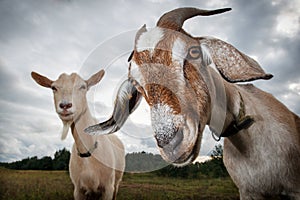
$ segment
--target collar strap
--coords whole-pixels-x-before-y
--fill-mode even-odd
[[[221,137],[229,137],[234,135],[244,129],[248,129],[255,121],[254,121],[253,117],[249,116],[250,115],[245,115],[245,108],[244,101],[240,93],[239,92],[240,100],[240,106],[239,113],[238,115],[220,135],[217,139],[212,131],[212,135],[213,137],[216,141],[220,141]]]
[[[248,129],[254,122],[253,118],[250,117],[250,116],[246,116],[243,118],[239,120],[241,121],[235,121],[237,120],[232,121],[230,125],[226,128],[224,132],[221,133],[220,137],[228,137],[236,134],[240,131],[244,129]]]
[[[97,147],[98,144],[97,141],[93,144],[95,145],[91,148],[85,153],[80,153],[78,149],[77,148],[78,154],[78,156],[82,157],[80,158],[85,158],[90,157],[93,152]]]

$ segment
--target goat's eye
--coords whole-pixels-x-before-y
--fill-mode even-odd
[[[57,90],[58,89],[54,86],[51,87],[51,88],[53,92],[56,92]]]
[[[85,90],[86,88],[86,86],[84,85],[82,85],[78,88],[81,90]]]
[[[190,47],[188,51],[188,55],[187,58],[190,59],[198,59],[201,55],[201,51],[200,46],[194,46]]]

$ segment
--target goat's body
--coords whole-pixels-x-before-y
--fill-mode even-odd
[[[128,78],[132,81],[131,87],[135,87],[138,92],[143,96],[150,107],[152,125],[159,150],[164,160],[180,166],[187,164],[193,161],[198,154],[204,126],[208,124],[211,130],[224,136],[229,135],[237,131],[240,133],[227,137],[224,143],[224,162],[233,180],[239,188],[241,199],[259,199],[283,193],[300,200],[300,119],[271,95],[258,89],[252,85],[239,85],[233,83],[251,81],[261,79],[268,80],[274,75],[266,73],[254,59],[241,52],[230,44],[216,38],[206,37],[193,37],[182,29],[184,21],[195,16],[207,16],[229,11],[230,8],[211,10],[204,10],[190,7],[175,9],[162,15],[158,21],[157,26],[148,31],[144,25],[136,34],[134,50],[130,58]],[[124,111],[127,105],[137,105],[136,98],[127,98],[135,95],[122,88],[118,92],[123,101],[116,101],[114,114],[123,116],[114,116],[109,119],[122,119],[122,125],[130,113]],[[114,132],[119,123],[110,120],[98,124],[98,130],[110,130],[107,132]]]
[[[101,197],[108,200],[112,199],[116,199],[119,184],[122,178],[125,165],[124,157],[125,157],[124,147],[120,140],[114,135],[107,135],[105,136],[99,136],[95,137],[93,141],[97,141],[97,147],[90,157],[85,158],[81,158],[78,154],[78,148],[76,144],[76,139],[73,146],[69,166],[71,179],[74,185],[74,197],[79,200],[84,199],[98,199]],[[83,130],[83,128],[76,127],[75,124],[76,130],[72,129],[72,135],[77,134],[82,138],[87,137],[82,133],[78,133],[77,130]],[[94,119],[93,123],[97,122]],[[84,121],[90,121],[85,119],[84,119]]]
[[[72,149],[72,153],[69,166],[71,179],[75,187],[74,194],[79,199],[83,199],[87,196],[94,196],[96,197],[91,199],[98,199],[102,196],[103,199],[115,199],[118,189],[119,184],[122,178],[123,172],[118,170],[115,170],[103,164],[93,157],[83,159],[78,156],[77,153],[76,145],[74,144]]]
[[[70,75],[62,74],[55,82],[49,79],[32,71],[32,78],[40,85],[44,87],[51,88],[53,91],[56,111],[64,124],[62,136],[62,140],[66,137],[69,129],[71,128],[73,138],[75,142],[73,146],[69,166],[71,180],[74,185],[74,200],[83,200],[92,199],[99,200],[101,196],[103,200],[107,200],[116,199],[119,184],[122,178],[125,165],[125,153],[123,143],[114,135],[100,136],[94,137],[84,134],[83,130],[88,126],[96,123],[89,110],[86,97],[86,93],[90,87],[98,83],[104,75],[104,71],[102,69],[87,80],[83,80],[78,74],[74,73]]]
[[[224,163],[230,175],[240,191],[241,199],[262,199],[267,196],[279,194],[283,192],[296,199],[300,199],[300,133],[299,129],[300,123],[300,118],[290,111],[281,103],[271,95],[258,89],[252,85],[234,85],[230,90],[236,95],[229,95],[229,104],[234,104],[237,110],[239,105],[237,91],[241,94],[245,103],[245,108],[246,114],[254,117],[255,122],[251,127],[246,130],[242,130],[238,134],[225,139],[224,144]]]

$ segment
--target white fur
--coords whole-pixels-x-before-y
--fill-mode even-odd
[[[158,140],[161,139],[168,137],[172,137],[171,133],[172,134],[176,133],[174,130],[181,125],[183,121],[183,117],[180,115],[173,114],[173,110],[169,105],[165,104],[155,104],[151,109],[151,117],[152,127],[155,133],[155,135]]]
[[[45,87],[50,87],[54,85],[58,88],[54,93],[54,98],[55,102],[59,102],[56,108],[56,110],[63,122],[63,129],[61,138],[64,139],[67,135],[69,128],[71,127],[73,137],[75,141],[73,146],[69,165],[70,177],[74,186],[74,200],[80,200],[87,199],[90,194],[102,195],[102,199],[108,200],[115,199],[118,191],[119,184],[122,178],[125,165],[125,153],[123,144],[115,135],[99,136],[94,137],[86,134],[82,131],[87,127],[96,124],[97,122],[91,115],[87,104],[86,93],[86,89],[79,89],[78,85],[91,84],[86,86],[92,86],[97,83],[94,77],[98,75],[98,82],[102,79],[100,71],[99,72],[86,81],[76,74],[68,75],[64,74],[60,76],[58,80],[49,82],[49,79],[35,73],[33,73],[34,80],[39,84]],[[59,103],[69,103],[72,105],[67,108],[60,108]],[[88,152],[92,155],[88,157],[81,157],[77,154],[87,154]],[[63,115],[64,112],[70,115],[68,116]],[[42,84],[40,83],[48,83],[49,84]]]
[[[137,42],[136,47],[137,51],[140,52],[145,50],[149,50],[150,52],[150,54],[151,56],[155,48],[158,43],[162,38],[164,34],[161,28],[156,27],[146,32],[142,33],[142,34],[139,38]]]
[[[172,52],[172,59],[173,63],[179,63],[182,68],[183,66],[183,62],[186,56],[186,44],[182,39],[178,38],[177,38],[174,43],[173,45]]]
[[[63,120],[63,128],[61,136],[61,140],[64,140],[67,136],[69,129],[71,125],[72,124],[68,122],[64,122]]]
[[[209,49],[207,46],[208,45],[202,44],[200,45],[202,52],[202,59],[205,65],[207,66],[211,64],[212,63],[211,56]],[[217,70],[216,68],[215,70]]]
[[[133,61],[131,61],[130,66],[131,64],[131,68],[130,73],[131,77],[135,79],[140,85],[143,85],[143,77],[140,70],[139,66]]]

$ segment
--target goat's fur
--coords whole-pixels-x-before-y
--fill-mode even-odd
[[[91,199],[100,199],[100,197],[107,200],[116,199],[119,184],[122,178],[125,165],[125,158],[124,147],[121,141],[114,135],[100,136],[92,137],[83,133],[83,129],[90,125],[96,123],[89,110],[86,98],[86,93],[90,87],[98,83],[102,78],[104,74],[103,69],[86,81],[75,73],[70,75],[62,74],[55,82],[32,71],[32,77],[36,82],[42,86],[53,89],[55,106],[57,112],[63,123],[63,127],[62,140],[66,137],[70,127],[75,142],[73,146],[69,166],[70,176],[74,186],[74,197],[76,200]],[[88,157],[79,157],[80,152],[83,155],[92,154]]]
[[[241,199],[264,199],[274,195],[286,194],[293,199],[300,199],[300,118],[272,96],[250,84],[242,85],[234,83],[263,79],[267,80],[272,78],[272,74],[266,74],[256,61],[239,51],[231,45],[221,40],[209,37],[193,37],[182,29],[183,22],[187,19],[197,15],[207,15],[221,13],[230,9],[223,9],[212,11],[201,10],[194,8],[179,8],[164,14],[159,20],[156,27],[148,32],[144,25],[136,34],[134,51],[131,57],[129,77],[131,81],[131,87],[135,87],[146,100],[151,107],[151,119],[155,138],[162,156],[167,161],[180,166],[192,162],[198,155],[203,130],[206,124],[218,135],[222,135],[233,122],[239,121],[243,114],[255,122],[235,134],[224,139],[224,163],[231,177],[239,189]],[[121,101],[116,101],[115,108],[121,107],[127,104],[134,103],[128,91],[121,91],[118,95],[129,96]],[[109,123],[114,127],[120,127],[131,113],[123,113],[124,117],[114,116],[111,118],[120,119],[122,123]],[[93,131],[103,132],[103,128],[110,131],[109,126],[103,127],[106,122],[93,126]],[[132,73],[135,69],[138,73]]]
[[[300,133],[299,129],[300,123],[300,118],[289,110],[271,95],[257,88],[251,84],[240,85],[229,83],[224,81],[227,99],[227,114],[226,119],[232,119],[238,115],[238,111],[240,107],[240,99],[239,95],[243,96],[246,114],[254,117],[255,123],[247,129],[241,131],[237,134],[224,139],[224,153],[223,161],[231,177],[239,189],[241,199],[263,199],[273,195],[284,193],[295,199],[300,199],[300,172],[299,168],[300,158]],[[224,127],[228,126],[227,121]]]

